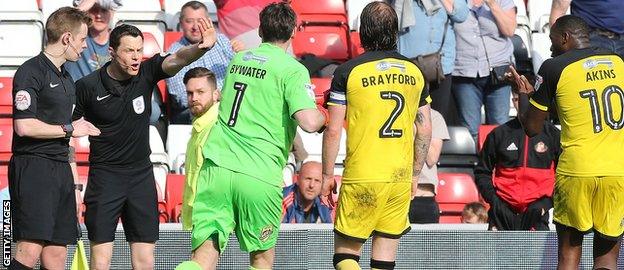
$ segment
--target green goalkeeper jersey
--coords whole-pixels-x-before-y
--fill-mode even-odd
[[[203,151],[205,158],[209,159],[218,166],[237,172],[243,173],[277,186],[282,186],[282,172],[295,135],[297,123],[293,116],[299,110],[316,108],[313,90],[307,69],[294,58],[279,47],[264,42],[259,47],[236,54],[229,65],[223,87],[217,122],[211,132]]]

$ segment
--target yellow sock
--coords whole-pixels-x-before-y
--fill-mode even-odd
[[[335,266],[336,270],[360,270],[359,264],[354,260],[352,259],[346,259],[341,261]]]

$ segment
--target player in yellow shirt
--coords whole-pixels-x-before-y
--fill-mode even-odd
[[[581,256],[583,234],[594,230],[594,269],[616,269],[622,234],[624,230],[624,162],[620,153],[624,147],[624,117],[623,113],[624,95],[624,63],[619,55],[612,52],[590,47],[589,34],[590,30],[586,23],[578,17],[568,15],[559,18],[553,26],[550,35],[553,57],[542,64],[534,87],[522,76],[513,71],[512,81],[521,94],[519,116],[528,135],[532,136],[539,133],[551,107],[556,107],[561,123],[561,137],[562,153],[559,160],[554,196],[554,221],[557,227],[559,250],[558,269],[577,269]]]
[[[211,129],[217,121],[219,102],[219,89],[217,89],[216,74],[204,67],[194,67],[186,72],[183,77],[183,82],[185,86],[188,100],[188,107],[193,117],[191,137],[188,142],[185,159],[185,170],[186,174],[183,195],[183,201],[181,214],[183,230],[192,230],[192,214],[193,206],[197,189],[197,182],[200,170],[204,162],[203,147],[207,139]]]
[[[373,244],[370,265],[372,269],[393,269],[399,238],[409,230],[408,212],[411,196],[412,179],[419,175],[428,150],[431,134],[429,97],[422,73],[417,66],[408,59],[396,52],[398,28],[396,12],[387,3],[373,2],[366,6],[361,15],[360,37],[366,53],[343,64],[335,72],[330,91],[329,104],[330,123],[324,133],[323,146],[323,174],[325,185],[333,182],[335,162],[345,115],[347,120],[347,154],[335,223],[335,240],[334,268],[341,270],[360,269],[358,263],[362,245],[372,234]]]

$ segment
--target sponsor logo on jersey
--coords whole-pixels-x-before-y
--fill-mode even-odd
[[[407,72],[406,71],[406,68],[404,64],[400,62],[388,61],[381,61],[376,64],[376,69],[380,71],[384,71],[388,70],[393,67],[398,69],[403,73]]]
[[[263,64],[268,61],[268,58],[263,56],[253,54],[253,52],[249,51],[242,56],[242,60],[245,61],[251,61],[255,60],[256,61],[260,64]]]
[[[590,70],[602,64],[602,65],[606,65],[609,68],[613,68],[613,62],[608,58],[590,58],[592,59],[588,59],[583,62],[583,68],[587,70]]]

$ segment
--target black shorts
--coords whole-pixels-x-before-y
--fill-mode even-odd
[[[85,222],[88,232],[89,240],[97,242],[114,242],[116,229],[120,216],[123,225],[127,242],[143,242],[150,243],[158,241],[158,231],[159,221],[157,205],[157,192],[151,163],[148,167],[133,169],[127,169],[96,167],[90,168],[84,202],[86,206]]]
[[[76,206],[73,176],[68,162],[55,161],[41,157],[29,155],[18,155],[11,158],[8,171],[10,198],[11,196],[11,209],[13,233],[13,241],[28,240],[43,241],[49,244],[64,245],[75,244],[78,236]]]

